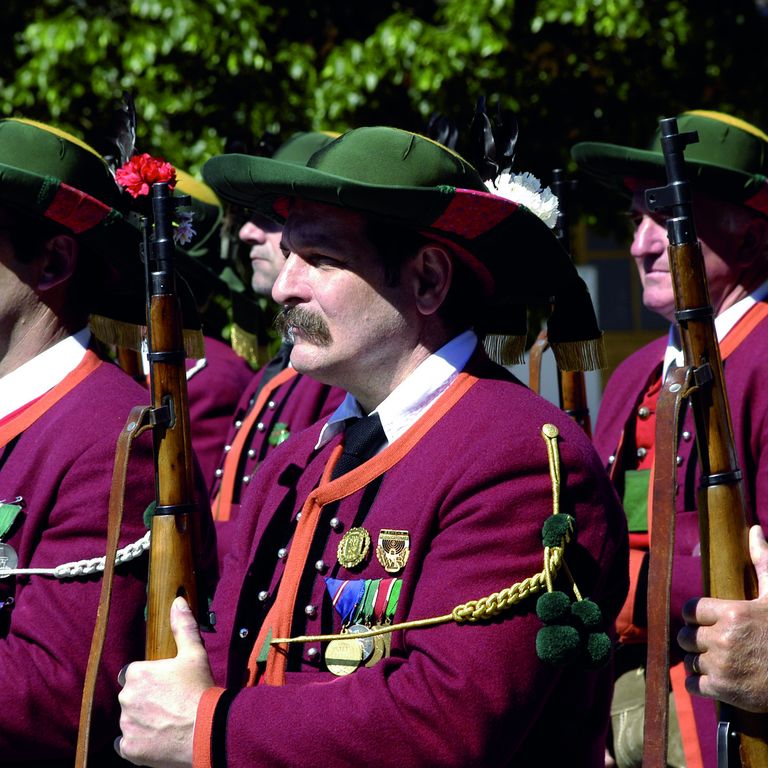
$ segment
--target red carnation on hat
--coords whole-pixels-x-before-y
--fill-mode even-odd
[[[176,182],[176,172],[172,165],[161,158],[155,158],[146,153],[134,156],[115,172],[115,178],[118,184],[126,189],[129,194],[136,198],[142,195],[149,195],[152,184],[160,182],[168,182],[172,191]]]

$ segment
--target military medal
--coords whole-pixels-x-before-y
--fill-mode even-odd
[[[13,547],[0,541],[0,578],[6,578],[18,565],[18,557],[16,552]]]
[[[358,640],[353,638],[331,640],[325,650],[325,660],[326,666],[330,672],[337,676],[345,676],[355,671],[362,663],[364,651],[362,643]]]
[[[410,552],[410,541],[409,532],[405,530],[382,529],[379,535],[376,555],[379,562],[388,573],[397,573],[404,568],[408,560]]]
[[[2,541],[9,533],[19,513],[24,505],[24,502],[21,496],[18,496],[10,501],[4,500],[0,501],[0,578],[6,578],[18,565],[18,556],[14,548],[8,544]]]
[[[369,533],[363,527],[352,527],[342,537],[338,545],[337,552],[337,558],[339,565],[347,569],[354,568],[365,560],[368,554],[371,543],[371,539]]]
[[[374,637],[366,637],[364,638],[356,638],[359,643],[361,643],[363,650],[362,662],[368,662],[374,651]],[[346,632],[350,634],[355,634],[364,633],[369,631],[369,627],[361,624],[353,624],[347,628]]]
[[[385,635],[377,635],[370,638],[373,642],[373,650],[369,658],[365,663],[365,667],[373,667],[385,655],[385,641],[384,639]],[[377,628],[381,625],[378,625],[373,628]]]

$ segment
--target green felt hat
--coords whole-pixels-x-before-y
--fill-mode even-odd
[[[130,320],[135,316],[136,300],[143,288],[143,270],[139,257],[140,231],[123,211],[121,192],[108,166],[98,152],[78,138],[55,127],[26,119],[9,118],[0,120],[0,202],[12,210],[56,224],[77,237],[86,258],[92,260],[95,273],[104,278],[103,290],[92,292],[90,299],[91,324],[98,335],[98,327]],[[139,297],[138,310],[143,313],[144,305]]]
[[[679,132],[698,131],[699,141],[686,147],[685,156],[690,181],[698,188],[717,198],[739,203],[768,216],[768,135],[755,126],[733,116],[713,111],[696,110],[683,113],[677,117]],[[580,168],[603,184],[619,192],[632,193],[634,180],[645,179],[662,183],[666,177],[658,128],[647,150],[599,142],[582,142],[573,146],[571,153]]]
[[[229,263],[230,259],[221,259],[225,271],[223,275],[232,289],[232,320],[230,341],[233,348],[239,355],[254,365],[266,362],[271,356],[269,350],[271,339],[272,318],[266,319],[265,314],[271,315],[271,311],[265,311],[262,307],[264,300],[254,296],[249,284],[243,282]],[[326,131],[309,131],[294,133],[271,154],[272,158],[291,164],[304,165],[314,153],[338,137],[338,133]],[[232,253],[245,246],[239,243],[238,234],[239,226],[234,226],[234,222],[239,222],[245,219],[245,213],[234,217],[228,250]],[[249,258],[244,258],[248,265],[247,272],[251,270]]]
[[[272,155],[272,159],[299,165],[305,165],[312,155],[339,137],[340,133],[327,131],[312,131],[310,132],[298,132],[285,141]]]
[[[260,211],[281,222],[288,216],[288,200],[293,197],[340,206],[411,229],[443,242],[474,272],[486,295],[481,317],[470,318],[487,341],[501,337],[525,338],[524,318],[526,305],[553,302],[554,310],[548,321],[548,338],[562,370],[592,369],[603,365],[602,338],[585,285],[551,230],[524,206],[489,192],[476,170],[458,154],[424,136],[389,127],[368,127],[351,130],[313,154],[304,167],[272,159],[239,155],[223,155],[210,159],[203,168],[203,177],[222,199]]]

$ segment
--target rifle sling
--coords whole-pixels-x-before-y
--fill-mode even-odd
[[[691,369],[679,367],[670,370],[659,395],[656,414],[655,453],[653,469],[652,516],[647,594],[648,641],[647,648],[645,713],[643,759],[642,763],[645,768],[664,768],[667,764],[669,684],[670,602],[674,540],[677,441],[678,425],[683,399],[687,395]]]
[[[85,768],[87,764],[92,714],[98,671],[102,655],[107,629],[116,558],[123,515],[127,469],[133,440],[149,428],[149,406],[136,406],[131,411],[125,426],[117,441],[112,483],[110,491],[105,566],[96,620],[86,671],[83,689],[75,764],[75,768]]]

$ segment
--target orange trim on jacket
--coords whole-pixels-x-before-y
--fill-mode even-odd
[[[0,447],[4,447],[12,440],[24,431],[101,365],[103,361],[89,348],[77,367],[68,374],[56,385],[42,396],[34,400],[26,406],[17,410],[0,422]]]
[[[449,411],[479,379],[463,371],[426,412],[400,437],[374,457],[348,473],[329,482],[331,471],[342,451],[341,445],[334,449],[325,468],[320,485],[309,495],[302,509],[301,518],[297,526],[276,599],[263,623],[248,663],[249,685],[257,684],[284,685],[287,657],[287,645],[271,646],[263,676],[257,676],[257,659],[270,631],[273,637],[290,637],[296,597],[301,576],[306,566],[306,560],[323,506],[351,495],[365,487],[377,477],[383,474],[405,457],[430,429]]]
[[[224,522],[230,519],[238,467],[248,438],[254,425],[271,395],[277,388],[297,375],[297,371],[289,366],[278,373],[261,389],[251,409],[244,419],[238,432],[224,461],[221,485],[212,505],[215,521]]]

